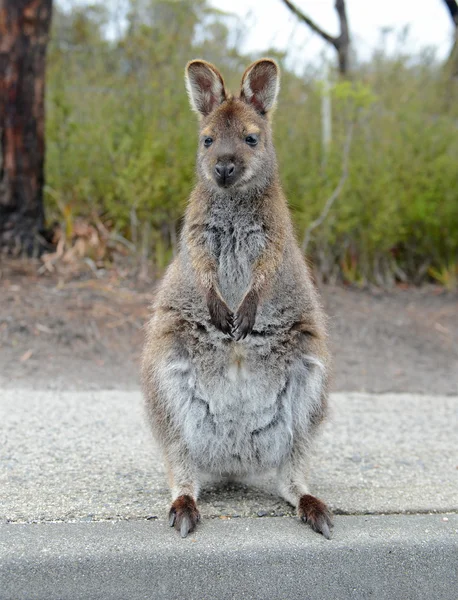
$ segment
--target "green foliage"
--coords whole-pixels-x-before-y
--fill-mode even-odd
[[[189,192],[193,185],[197,126],[195,116],[189,109],[183,81],[184,64],[198,55],[219,65],[233,91],[244,67],[253,57],[245,57],[236,49],[244,29],[234,17],[212,10],[205,0],[130,0],[125,25],[113,39],[114,22],[100,1],[88,8],[77,5],[69,13],[56,9],[53,37],[48,56],[47,134],[47,192],[48,218],[61,220],[70,235],[74,217],[98,215],[139,249],[147,245],[159,269],[169,260]],[[415,63],[407,57],[388,58],[379,50],[370,63],[359,66],[351,81],[337,81],[331,88],[333,142],[325,154],[321,139],[321,111],[323,87],[315,78],[302,78],[283,67],[282,90],[274,126],[282,181],[294,216],[300,242],[309,223],[317,218],[342,176],[343,151],[349,123],[353,123],[353,139],[350,150],[348,176],[343,189],[322,224],[314,230],[308,250],[324,279],[339,277],[359,285],[371,280],[385,285],[397,280],[420,282],[427,276],[452,287],[458,262],[458,113],[455,105],[445,102],[446,87],[438,63],[425,56]]]

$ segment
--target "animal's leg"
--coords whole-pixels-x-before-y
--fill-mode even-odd
[[[143,358],[142,369],[144,391],[148,416],[155,437],[161,447],[166,464],[172,496],[172,503],[169,514],[169,521],[180,533],[183,538],[194,529],[199,519],[199,514],[196,503],[199,488],[197,471],[189,454],[181,432],[183,424],[183,407],[193,392],[193,378],[190,361],[186,353],[171,330],[175,323],[167,323],[165,318],[161,321],[157,316],[156,327],[150,330]]]
[[[295,416],[292,451],[288,459],[280,468],[278,474],[279,492],[291,504],[297,508],[298,514],[302,521],[307,522],[313,530],[322,534],[329,540],[332,523],[331,513],[325,503],[310,494],[307,482],[309,467],[310,448],[317,428],[324,416],[326,408],[326,399],[327,377],[324,363],[310,354],[301,356],[291,373],[291,392],[294,396]]]
[[[285,500],[297,508],[298,515],[302,521],[308,523],[313,530],[322,534],[325,538],[330,539],[330,530],[332,527],[332,516],[330,510],[323,501],[310,494],[307,483],[308,461],[301,451],[294,450],[287,463],[283,465],[279,472],[279,489],[280,493]]]
[[[172,448],[168,449],[166,461],[169,480],[172,493],[172,504],[169,513],[169,524],[180,532],[181,537],[185,537],[194,530],[200,517],[196,502],[198,496],[199,488],[197,476],[192,467],[190,466],[186,452],[185,452],[177,446],[174,452]]]

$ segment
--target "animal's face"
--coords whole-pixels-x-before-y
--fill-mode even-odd
[[[264,59],[250,66],[243,76],[240,97],[234,98],[227,93],[221,76],[215,67],[203,61],[193,61],[187,65],[186,80],[192,108],[200,114],[200,127],[198,157],[198,173],[211,187],[219,189],[247,189],[251,187],[262,187],[272,174],[275,167],[275,156],[273,148],[270,122],[268,114],[274,106],[279,86],[279,74],[277,64],[270,60]]]
[[[232,99],[225,102],[211,113],[202,123],[199,139],[198,166],[201,176],[221,188],[247,185],[262,174],[262,170],[267,166],[271,144],[271,134],[267,121],[259,116],[256,111],[249,107],[241,100]]]

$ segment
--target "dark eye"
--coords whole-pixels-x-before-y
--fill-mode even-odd
[[[256,146],[258,142],[258,138],[256,134],[251,134],[246,137],[245,140],[246,143],[251,146]]]
[[[209,137],[208,137],[204,139],[204,145],[205,147],[209,147],[213,142],[213,138]]]

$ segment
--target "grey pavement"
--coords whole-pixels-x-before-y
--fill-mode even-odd
[[[165,517],[170,498],[161,459],[154,445],[143,414],[142,398],[139,392],[106,391],[90,392],[66,392],[24,389],[0,391],[0,522],[84,521],[106,519],[140,519],[149,516]],[[458,509],[458,453],[457,448],[458,398],[445,396],[344,394],[334,394],[331,400],[331,414],[318,440],[312,465],[310,483],[313,493],[323,498],[335,512],[343,514],[402,513],[454,511]],[[212,486],[204,487],[200,504],[203,516],[256,516],[259,512],[277,515],[292,514],[291,508],[276,496],[272,482],[268,478],[251,484]]]
[[[276,496],[271,476],[251,482],[209,484],[204,488],[199,506],[204,519],[195,535],[183,541],[165,525],[169,496],[161,460],[145,423],[140,392],[106,391],[68,392],[52,390],[0,389],[0,600],[84,598],[318,598],[407,598],[455,599],[458,595],[456,572],[458,553],[458,481],[457,420],[458,398],[449,396],[336,394],[331,397],[331,414],[317,443],[310,479],[311,491],[326,501],[336,514],[333,538],[330,543],[301,524],[290,507]],[[236,594],[230,594],[230,576],[243,581]]]
[[[439,515],[390,515],[386,516],[341,516],[336,519],[334,539],[330,542],[315,534],[296,520],[285,517],[256,519],[208,520],[192,537],[182,540],[163,522],[151,521],[21,525],[0,526],[0,576],[2,600],[141,600],[145,599],[182,600],[270,600],[342,600],[351,599],[398,600],[457,600],[457,543],[458,515],[450,515],[447,522]]]

